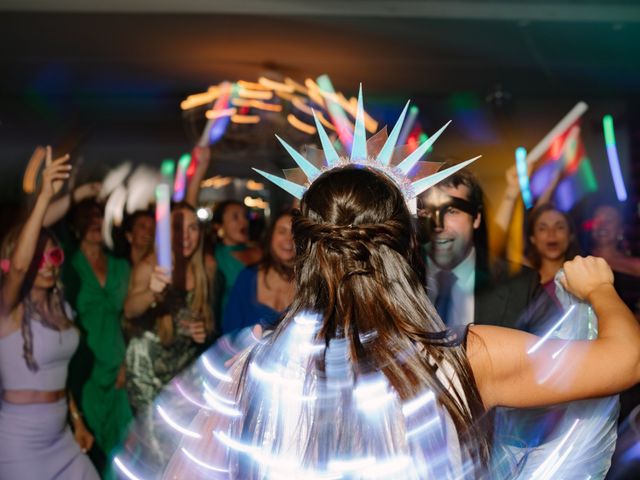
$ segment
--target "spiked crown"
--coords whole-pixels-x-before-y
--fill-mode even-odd
[[[409,101],[405,106],[391,133],[387,137],[386,128],[377,133],[367,141],[364,123],[364,113],[362,95],[362,87],[360,84],[351,153],[349,158],[340,156],[333,145],[317,115],[313,113],[322,148],[322,152],[316,151],[304,156],[278,136],[276,137],[294,160],[299,168],[284,170],[285,179],[255,168],[253,170],[300,200],[305,191],[314,180],[323,173],[334,168],[350,165],[359,165],[375,169],[383,173],[393,180],[400,189],[409,204],[421,193],[479,158],[478,156],[438,172],[441,164],[436,162],[426,162],[420,160],[452,121],[448,122],[412,152],[405,156],[406,147],[395,147],[408,109]]]

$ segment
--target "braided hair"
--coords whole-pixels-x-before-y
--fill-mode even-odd
[[[328,346],[333,339],[346,345],[354,379],[380,371],[404,403],[427,389],[433,391],[441,407],[448,412],[458,434],[463,455],[477,468],[487,467],[491,445],[491,430],[482,425],[484,409],[463,345],[443,324],[429,300],[420,279],[423,269],[411,217],[402,194],[390,179],[371,169],[348,166],[326,172],[313,182],[303,197],[300,211],[294,212],[292,225],[296,254],[295,273],[297,292],[288,312],[273,334],[252,352],[250,359],[259,362],[269,356],[269,349],[300,313],[313,312],[321,316],[321,324],[315,340]],[[318,405],[308,416],[310,424],[306,428],[304,462],[309,465],[322,463],[330,453],[356,448],[365,456],[372,442],[366,426],[350,416],[348,409],[334,408]],[[252,438],[258,445],[267,432],[262,421],[259,388],[248,376],[248,360],[238,389],[240,402],[247,405],[240,438]],[[329,358],[321,355],[313,358],[307,367],[307,377],[326,377]],[[442,365],[452,368],[461,385],[460,390],[444,384],[436,374]],[[390,436],[387,446],[389,451],[405,448]],[[241,478],[252,478],[254,472],[242,471]]]

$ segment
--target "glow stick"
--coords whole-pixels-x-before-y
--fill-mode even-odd
[[[167,185],[170,189],[173,184],[174,180],[175,168],[175,162],[171,159],[164,159],[161,164],[161,182]]]
[[[562,134],[586,112],[589,106],[584,102],[580,102],[575,105],[571,111],[567,113],[563,119],[531,150],[527,156],[527,163],[532,164],[536,162],[550,147],[553,142],[558,136]]]
[[[209,118],[202,133],[201,137],[198,143],[199,146],[207,146],[214,143],[223,135],[229,120],[229,116],[224,116],[220,118]],[[232,90],[232,85],[228,82],[222,82],[220,89],[220,93],[213,106],[213,111],[223,110],[229,108],[229,101]]]
[[[516,162],[516,166],[521,193],[526,210],[527,209],[531,208],[533,204],[532,199],[532,195],[530,190],[528,173],[527,173],[526,150],[524,147],[518,147],[515,152]]]
[[[330,100],[327,103],[327,109],[335,126],[340,140],[346,151],[350,151],[353,139],[353,134],[350,127],[349,128],[350,123],[342,107],[335,101]],[[335,91],[331,82],[331,81],[327,75],[323,75],[317,78],[317,84],[324,92],[335,95]]]
[[[412,130],[419,112],[419,109],[415,105],[410,107],[409,112],[398,138],[396,145],[401,146],[406,144],[408,137]]]
[[[617,150],[615,136],[613,121],[613,117],[610,115],[605,115],[603,118],[603,125],[606,147],[607,155],[617,197],[620,202],[626,201],[628,197],[621,171],[620,163]]]
[[[156,209],[155,213],[156,221],[156,235],[155,240],[158,265],[170,271],[172,266],[171,240],[170,219],[170,188],[168,184],[164,183],[160,183],[156,188],[155,194],[156,196]]]
[[[46,156],[46,149],[40,146],[37,146],[30,159],[23,177],[23,191],[26,193],[33,193],[35,190],[37,174]]]
[[[174,185],[173,202],[179,202],[183,200],[185,195],[186,187],[186,181],[187,171],[190,165],[191,161],[191,155],[185,152],[180,158],[178,162],[178,166],[177,173],[175,179]]]

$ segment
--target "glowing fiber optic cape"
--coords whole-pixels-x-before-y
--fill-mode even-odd
[[[496,433],[493,457],[494,461],[493,470],[496,478],[511,478],[519,480],[538,479],[603,479],[609,469],[617,438],[617,421],[619,410],[618,395],[607,397],[569,402],[564,404],[535,410],[538,422],[532,422],[527,410],[511,409],[496,409]],[[591,340],[598,337],[598,323],[594,311],[588,303],[579,300],[564,289],[559,279],[564,274],[562,270],[555,277],[556,294],[564,309],[563,314],[530,351],[529,355],[536,355],[535,350],[548,339],[577,340]],[[538,380],[544,383],[554,372],[554,365],[549,365],[548,370],[539,371]],[[541,443],[539,438],[541,430],[546,430],[550,421],[553,427],[551,432],[547,431]],[[564,352],[562,346],[554,355],[559,356]]]

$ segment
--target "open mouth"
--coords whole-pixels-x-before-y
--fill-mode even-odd
[[[437,246],[440,247],[445,246],[453,242],[453,239],[447,238],[437,238],[438,239],[434,239],[433,243]]]

